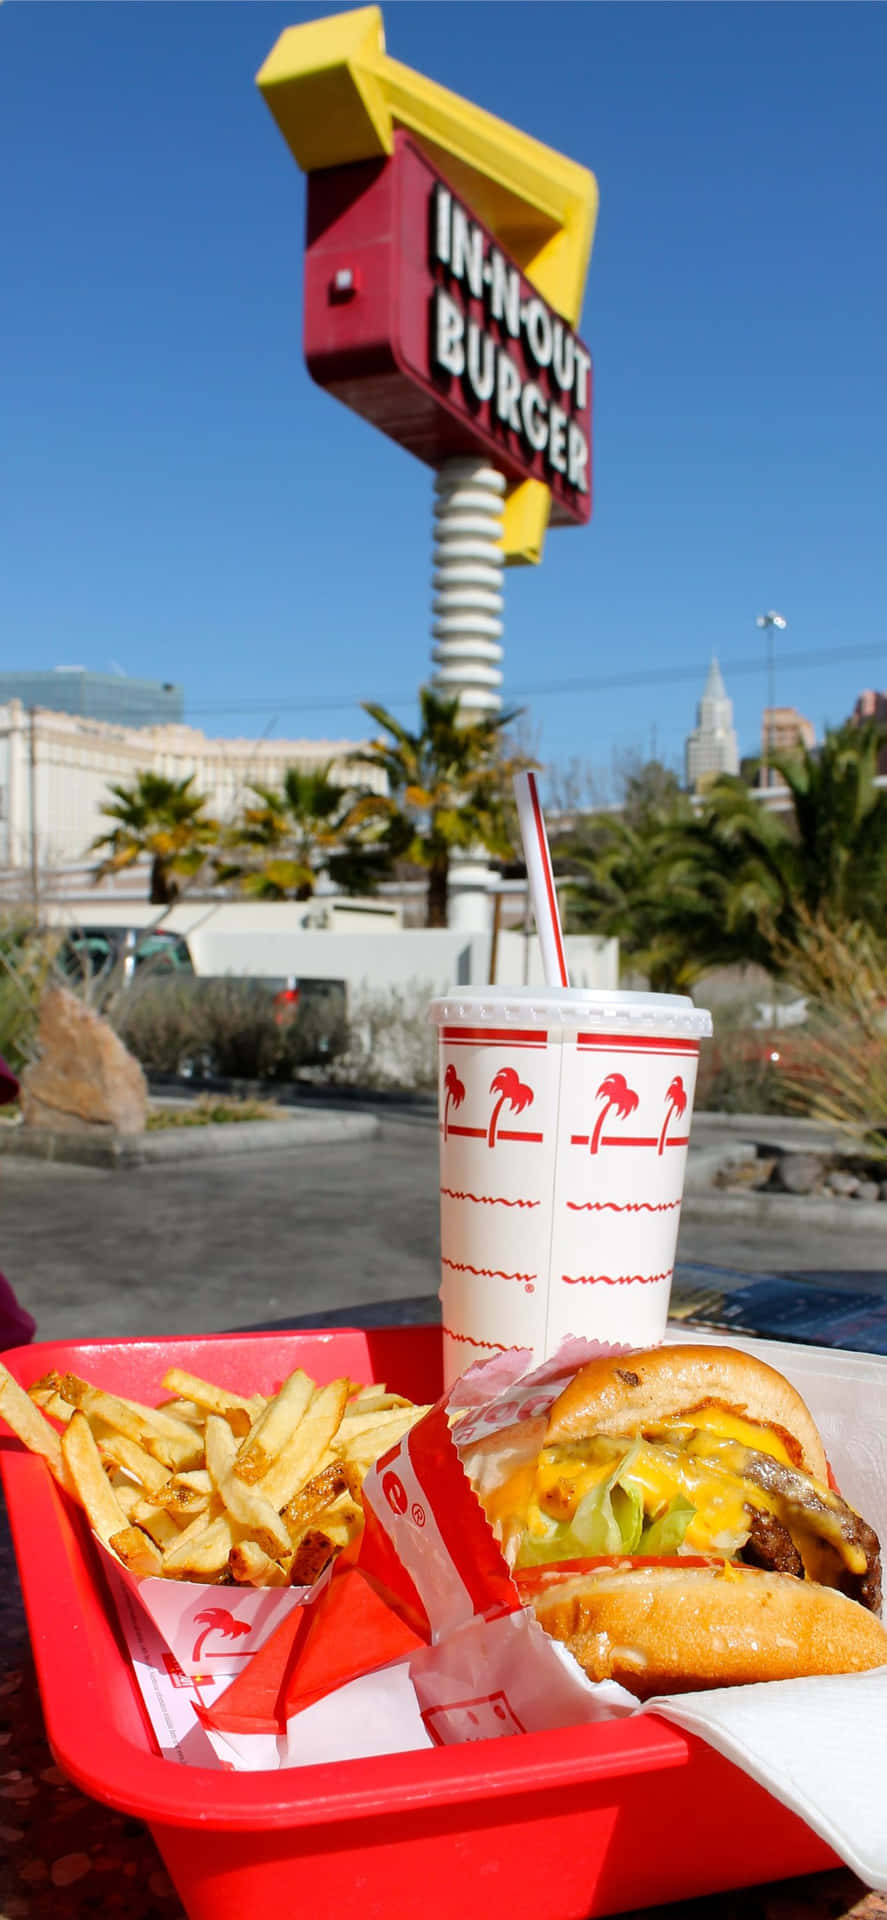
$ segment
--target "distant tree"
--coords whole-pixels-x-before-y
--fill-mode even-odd
[[[364,709],[383,733],[351,758],[356,771],[368,765],[385,773],[388,793],[364,792],[351,811],[351,822],[375,831],[376,843],[391,860],[405,860],[427,871],[426,926],[446,927],[451,863],[454,853],[478,846],[505,859],[514,849],[511,806],[511,780],[515,769],[528,763],[524,756],[507,753],[503,736],[516,715],[506,714],[466,721],[459,716],[459,702],[424,687],[419,693],[420,723],[416,731],[404,727],[382,706],[364,702]]]
[[[657,759],[643,760],[626,760],[623,765],[623,794],[621,811],[630,826],[641,826],[648,818],[661,818],[681,810],[683,798],[680,783],[676,772]]]
[[[558,866],[570,883],[566,891],[567,929],[618,937],[624,956],[647,975],[655,991],[670,991],[686,984],[686,952],[683,940],[675,940],[671,929],[663,923],[661,895],[663,864],[673,846],[678,830],[692,819],[692,802],[680,789],[676,776],[659,762],[637,762],[625,769],[621,807],[585,817],[557,845]]]
[[[108,874],[123,871],[145,855],[150,859],[150,903],[165,906],[173,904],[181,893],[180,879],[197,875],[219,837],[219,823],[206,812],[207,797],[193,790],[193,775],[177,781],[150,771],[140,771],[131,785],[111,784],[112,799],[103,804],[100,811],[115,824],[92,841],[90,851],[107,850],[92,872],[96,883]]]

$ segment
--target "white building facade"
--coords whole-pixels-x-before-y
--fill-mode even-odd
[[[485,985],[494,964],[490,930],[492,895],[485,895],[487,929],[466,929],[454,915],[447,931],[404,927],[401,902],[391,897],[358,901],[334,898],[322,886],[312,901],[263,903],[196,895],[162,911],[148,904],[149,862],[141,861],[95,887],[91,879],[98,855],[89,853],[90,843],[111,824],[101,810],[112,784],[130,785],[143,769],[180,781],[191,774],[213,817],[233,821],[253,783],[280,788],[287,768],[316,769],[330,764],[335,779],[385,792],[385,774],[378,769],[349,767],[348,758],[361,743],[345,741],[211,739],[184,724],[130,729],[62,712],[24,707],[14,699],[0,706],[0,901],[29,901],[47,924],[148,927],[161,923],[187,937],[197,972],[343,979],[349,987],[398,988],[412,983],[424,995],[460,984]],[[618,941],[591,936],[570,936],[564,941],[573,985],[614,988],[618,983]],[[537,938],[529,932],[503,926],[496,940],[495,978],[500,984],[542,984],[543,972]]]
[[[38,873],[45,877],[88,861],[90,843],[111,824],[102,813],[112,784],[128,785],[145,769],[178,781],[193,774],[196,791],[206,795],[208,812],[224,823],[235,819],[253,783],[280,788],[287,768],[316,769],[332,763],[334,779],[384,790],[386,778],[373,768],[350,770],[346,761],[360,743],[347,741],[212,739],[185,724],[131,729],[45,709],[26,709],[14,699],[0,708],[0,866],[8,877]]]
[[[733,705],[727,694],[717,659],[713,656],[704,691],[697,708],[697,724],[687,738],[685,752],[686,785],[694,792],[720,773],[739,774],[739,753],[737,735],[733,725]]]

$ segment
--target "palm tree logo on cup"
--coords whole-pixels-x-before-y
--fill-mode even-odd
[[[444,1141],[448,1136],[448,1117],[451,1104],[456,1111],[461,1106],[465,1098],[465,1086],[459,1078],[452,1063],[446,1067],[444,1078],[445,1098],[443,1133]]]
[[[489,1146],[493,1147],[496,1143],[498,1122],[503,1105],[508,1102],[513,1113],[517,1114],[534,1101],[534,1091],[521,1081],[515,1069],[508,1067],[500,1069],[491,1082],[490,1093],[499,1095],[493,1110],[487,1137]]]
[[[657,1152],[661,1156],[665,1147],[669,1124],[673,1115],[682,1117],[687,1108],[687,1095],[680,1075],[676,1075],[672,1080],[666,1093],[667,1106],[664,1121],[659,1137]]]
[[[630,1088],[621,1072],[613,1072],[604,1079],[598,1088],[595,1098],[605,1101],[597,1117],[590,1141],[590,1152],[595,1155],[600,1148],[603,1125],[611,1110],[615,1111],[620,1118],[626,1118],[638,1108],[639,1095]]]

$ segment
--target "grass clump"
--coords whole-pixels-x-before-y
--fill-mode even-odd
[[[255,1100],[226,1100],[205,1096],[187,1105],[177,1106],[157,1106],[149,1112],[145,1128],[150,1131],[211,1125],[259,1122],[279,1118],[278,1110],[274,1106]]]

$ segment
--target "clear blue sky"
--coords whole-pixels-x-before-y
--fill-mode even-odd
[[[722,664],[744,751],[754,751],[767,678],[755,614],[775,606],[790,622],[777,650],[775,695],[821,726],[845,718],[862,686],[887,686],[885,474],[887,8],[868,4],[666,4],[385,0],[388,51],[593,168],[602,201],[582,328],[596,361],[595,508],[590,527],[553,532],[541,567],[507,574],[505,683],[545,761],[609,767],[613,753],[639,748],[678,763],[712,651]],[[360,698],[381,698],[410,720],[418,684],[429,676],[430,473],[310,383],[300,349],[304,183],[253,83],[256,70],[284,27],[337,9],[279,4],[23,4],[0,5],[0,178],[2,182],[0,581],[3,661],[10,669],[78,663],[182,682],[188,719],[214,734],[359,735]]]

